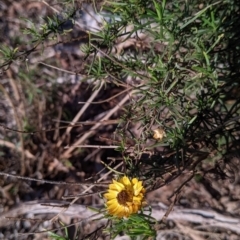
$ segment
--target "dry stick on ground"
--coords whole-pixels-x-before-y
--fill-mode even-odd
[[[168,220],[171,220],[176,221],[181,223],[184,221],[197,224],[205,225],[209,227],[217,227],[227,229],[232,231],[238,234],[240,234],[240,218],[237,218],[225,216],[216,212],[212,210],[191,209],[187,209],[179,208],[175,206],[173,211],[168,215]],[[158,220],[162,218],[162,214],[165,214],[161,211],[163,210],[157,210],[153,205],[152,217],[156,218]]]
[[[168,220],[181,223],[184,222],[199,224],[207,228],[212,227],[216,227],[225,229],[240,234],[240,218],[225,216],[216,212],[212,210],[188,209],[175,206],[173,211],[168,215]],[[30,202],[22,203],[17,207],[7,212],[0,215],[0,228],[5,227],[11,224],[11,222],[5,220],[11,217],[12,218],[16,218],[22,215],[29,214],[29,213],[38,215],[39,214],[57,214],[62,210],[62,206],[70,203],[63,201],[50,201],[43,200],[39,201],[34,201]],[[63,219],[65,217],[78,218],[82,219],[84,218],[88,218],[94,215],[92,210],[89,209],[82,205],[74,204],[67,208],[64,212],[58,215]],[[166,212],[166,208],[163,208],[164,204],[157,205],[152,205],[152,216],[158,221],[162,219]],[[42,205],[42,204],[51,203],[51,206]]]
[[[55,121],[55,128],[56,128],[54,132],[53,139],[55,142],[59,137],[59,129],[61,121],[60,122],[63,110],[62,107],[59,106],[57,109],[58,113],[57,119],[59,120],[57,121]]]
[[[101,145],[79,145],[76,147],[83,148],[90,148],[105,149],[115,149],[119,147],[120,146],[114,145],[107,145],[109,146]]]
[[[103,85],[103,82],[102,82],[98,90],[95,91],[88,100],[87,102],[79,102],[79,104],[82,103],[84,103],[84,105],[75,117],[67,128],[66,131],[57,144],[58,147],[60,147],[64,139],[70,132],[76,123],[80,123],[78,121],[82,115],[90,105],[91,104],[99,104],[104,102],[109,101],[117,96],[129,91],[129,88],[128,88],[121,92],[113,96],[108,99],[102,101],[96,102],[91,101],[97,96],[97,95],[101,89]],[[117,121],[115,120],[109,120],[110,122],[112,121],[115,123],[117,123]],[[90,122],[84,123],[83,121],[82,124],[90,124]],[[100,121],[103,123],[106,121]],[[95,123],[100,123],[98,122],[97,122]]]
[[[126,89],[108,98],[107,99],[95,102],[93,102],[93,101],[88,103],[93,104],[101,104],[107,102],[111,102],[109,101],[117,97],[118,96],[119,96],[126,92],[128,92],[134,87],[129,87],[125,85],[127,84],[122,85],[128,88],[126,88]],[[80,104],[84,104],[88,102],[86,102],[77,102]]]
[[[79,145],[83,144],[84,141],[94,134],[97,129],[102,125],[101,123],[97,123],[86,133],[71,146],[62,154],[62,158],[69,158],[71,154],[78,146]],[[133,93],[135,91],[132,91],[124,97],[118,105],[117,105],[108,112],[108,114],[101,119],[100,122],[103,121],[107,120],[119,109],[128,101],[130,97]]]
[[[40,179],[29,177],[24,177],[19,175],[7,173],[5,172],[1,172],[0,170],[0,176],[3,176],[10,177],[22,180],[37,182],[51,184],[56,185],[60,185],[77,186],[87,186],[91,185],[98,186],[103,186],[105,187],[109,185],[109,183],[84,183],[72,182],[58,181],[48,180]]]
[[[53,131],[57,128],[56,127],[55,127],[48,129],[41,130],[37,131],[22,131],[15,129],[10,128],[4,125],[0,124],[0,127],[2,127],[7,130],[23,134],[32,134],[32,135],[36,133],[45,132]],[[80,126],[84,124],[87,125],[93,125],[97,122],[78,122],[78,124],[76,125],[71,126],[73,127]],[[61,126],[59,127],[58,128],[59,129],[66,129],[66,126]],[[116,123],[118,122],[115,120],[111,121],[110,119],[111,123],[111,124]],[[110,122],[108,121],[109,122],[105,122],[105,124],[109,124]],[[62,122],[66,122],[64,121],[59,121]],[[56,120],[55,122],[57,122]]]
[[[76,124],[78,120],[79,120],[82,115],[90,105],[91,101],[93,101],[97,96],[101,89],[103,85],[103,82],[101,82],[101,84],[99,88],[95,91],[93,93],[88,100],[87,104],[86,102],[85,104],[74,118],[70,124],[67,128],[64,134],[58,142],[57,145],[57,147],[60,147],[66,136],[69,134],[73,127],[71,126],[75,124]]]
[[[178,222],[176,222],[176,224],[180,230],[184,235],[185,236],[189,236],[194,240],[203,240],[206,238],[202,238],[199,234],[199,230],[198,232],[189,227]],[[201,233],[204,234],[204,233],[205,232]]]
[[[27,150],[25,150],[20,147],[18,147],[14,144],[10,142],[3,140],[0,139],[0,145],[5,146],[12,149],[19,151],[20,153],[24,152],[22,153],[28,158],[35,159],[35,156]]]

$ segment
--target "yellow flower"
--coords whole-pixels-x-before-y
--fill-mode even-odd
[[[113,180],[113,182],[109,186],[108,192],[104,194],[104,198],[106,198],[107,202],[106,204],[107,206],[108,213],[114,216],[120,217],[129,217],[132,213],[137,213],[140,208],[145,204],[144,198],[145,190],[143,186],[142,185],[142,181],[138,181],[138,179],[134,177],[131,181],[128,177],[125,176],[118,180],[119,181]]]

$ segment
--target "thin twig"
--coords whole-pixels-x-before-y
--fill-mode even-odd
[[[35,157],[32,153],[27,150],[25,150],[20,147],[18,147],[14,144],[10,142],[3,140],[0,139],[0,145],[5,146],[9,148],[13,149],[20,152],[20,153],[24,153],[24,154],[27,158],[34,159],[35,159]]]
[[[102,145],[79,145],[75,147],[84,148],[91,148],[106,149],[115,149],[119,147],[120,146],[114,146],[110,145],[106,146]],[[66,147],[63,148],[65,149],[70,148],[68,146]]]
[[[108,102],[113,99],[117,97],[118,96],[122,95],[123,93],[127,92],[131,89],[132,89],[132,87],[124,90],[117,94],[116,94],[113,96],[107,99],[100,101],[95,102],[91,101],[93,102],[88,102],[90,104],[101,104],[107,102]],[[88,103],[86,102],[78,102],[79,104],[83,104]]]
[[[3,175],[1,176],[11,177],[22,180],[38,182],[50,184],[57,185],[61,185],[78,186],[86,186],[93,185],[93,187],[96,186],[103,186],[105,187],[109,185],[109,183],[81,183],[71,182],[57,181],[53,181],[41,179],[39,179],[28,177],[24,177],[19,175],[13,174],[2,172],[0,170],[0,176]]]
[[[58,141],[57,145],[59,148],[66,137],[71,131],[72,129],[72,125],[76,124],[78,120],[79,120],[82,115],[90,105],[90,103],[86,103],[80,110],[76,116],[74,118],[70,124],[67,128],[65,132],[59,141]],[[97,90],[95,90],[88,100],[88,102],[94,101],[92,100],[95,99],[100,91],[103,85],[103,84],[102,80],[100,86]]]
[[[92,135],[93,135],[94,131],[98,129],[101,125],[101,123],[98,123],[95,125],[86,133],[79,139],[70,147],[63,153],[62,157],[65,158],[69,158],[70,155],[72,151],[73,151],[78,147],[76,146],[80,145],[87,139]],[[109,119],[116,111],[124,105],[124,103],[128,101],[130,97],[133,93],[135,91],[132,91],[124,97],[121,101],[120,103],[110,110],[107,115],[103,117],[100,121],[104,121]]]

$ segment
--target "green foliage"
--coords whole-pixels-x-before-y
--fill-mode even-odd
[[[67,227],[64,226],[64,223],[60,222],[60,223],[62,226],[64,230],[64,236],[62,236],[58,234],[51,232],[49,232],[49,237],[50,235],[51,239],[56,240],[70,240]]]
[[[111,239],[113,239],[118,235],[121,233],[124,233],[129,236],[134,240],[135,239],[140,239],[142,240],[147,239],[150,237],[156,237],[156,232],[153,227],[155,223],[155,219],[147,215],[143,214],[134,214],[129,217],[130,218],[124,219],[113,218],[109,216],[107,216],[107,217],[112,220],[111,226],[105,230],[110,233],[111,237]]]
[[[130,103],[122,122],[141,122],[143,131],[139,139],[135,139],[135,151],[141,153],[145,149],[139,149],[139,143],[144,143],[146,139],[145,131],[151,134],[151,126],[160,126],[167,132],[163,144],[176,151],[176,157],[178,161],[190,161],[194,145],[201,144],[208,153],[216,149],[221,151],[228,146],[217,147],[217,143],[220,139],[217,126],[233,116],[229,114],[223,101],[223,93],[226,83],[218,67],[218,60],[223,51],[228,54],[227,45],[230,32],[226,23],[231,24],[236,21],[236,10],[232,16],[232,3],[228,1],[221,1],[198,5],[196,1],[187,2],[183,1],[160,2],[136,1],[109,2],[108,10],[116,14],[110,23],[105,23],[103,31],[91,39],[89,47],[93,45],[108,47],[109,56],[104,56],[100,63],[95,62],[91,66],[89,74],[96,78],[110,72],[115,78],[120,79],[125,76],[140,77],[145,84],[135,87],[138,94],[138,100]],[[152,48],[147,51],[139,52],[135,54],[123,53],[120,58],[113,54],[112,42],[120,37],[126,41],[133,37],[138,38],[138,33],[144,33],[152,43]],[[126,128],[119,127],[119,133],[123,136],[127,135]],[[220,63],[228,66],[228,57]],[[152,49],[160,44],[163,49]],[[228,143],[235,145],[235,140],[231,137],[233,141]],[[106,64],[111,63],[110,69]],[[132,27],[127,30],[127,25]],[[228,84],[238,84],[229,82]]]
[[[11,60],[15,59],[16,55],[18,51],[18,48],[13,49],[10,47],[6,46],[2,46],[0,49],[0,53],[2,54],[2,59],[5,61],[13,61]]]
[[[5,66],[9,66],[12,62],[13,61],[17,58],[18,50],[18,48],[14,48],[14,49],[11,47],[6,46],[2,46],[1,48],[0,46],[0,73],[2,73],[2,70],[1,69],[5,70],[4,68]],[[1,66],[2,64],[2,68]]]
[[[72,24],[74,24],[73,16],[76,10],[72,9],[67,12],[62,14],[63,15],[54,15],[51,17],[47,17],[43,19],[45,23],[40,25],[41,26],[36,26],[32,21],[28,19],[24,19],[30,26],[24,29],[23,33],[31,36],[32,38],[31,42],[33,43],[37,42],[37,43],[41,42],[41,43],[47,40],[51,39],[55,39],[58,35],[59,34],[65,34],[72,30],[71,29],[67,30],[64,29],[64,24],[68,21],[72,21]]]

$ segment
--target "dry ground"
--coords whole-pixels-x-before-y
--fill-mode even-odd
[[[0,79],[1,92],[0,99],[0,171],[15,175],[60,182],[72,182],[77,183],[98,181],[101,177],[103,182],[108,182],[111,178],[102,162],[109,164],[117,169],[122,163],[122,155],[111,147],[119,144],[118,137],[114,133],[122,113],[122,107],[131,98],[129,85],[124,82],[117,87],[113,84],[102,85],[96,90],[96,84],[90,81],[84,82],[75,73],[84,74],[85,59],[77,52],[80,42],[73,42],[46,47],[44,53],[35,52],[28,56],[28,68],[22,59],[12,64],[10,68],[1,74]],[[229,163],[221,166],[227,175],[217,174],[217,168],[214,161],[204,162],[199,165],[198,170],[205,172],[205,178],[196,176],[186,183],[177,196],[173,194],[189,176],[187,172],[156,190],[148,193],[147,200],[153,208],[153,214],[159,221],[167,211],[167,206],[176,201],[175,206],[165,222],[157,226],[159,239],[240,239],[240,174],[239,167],[240,156],[238,152],[229,154]],[[62,197],[68,195],[75,195],[86,192],[96,192],[105,189],[101,186],[90,189],[86,186],[50,184],[21,179],[11,176],[0,176],[0,239],[49,239],[47,234],[38,232],[50,228],[60,228],[60,222],[51,223],[45,219],[51,219],[64,209],[51,206],[54,204],[64,204]],[[52,10],[45,3],[22,0],[20,1],[0,1],[0,45],[5,44],[12,46],[18,46],[21,51],[29,49],[30,45],[28,38],[21,33],[20,29],[26,27],[26,23],[20,17],[30,18],[34,21],[39,22],[41,16],[52,14]],[[66,224],[74,223],[90,216],[92,212],[88,210],[83,206],[100,206],[104,203],[97,194],[86,197],[81,197],[60,215],[60,219]],[[104,234],[101,227],[107,223],[100,221],[83,220],[79,223],[80,229],[79,239],[87,239],[90,232],[97,228],[95,239],[108,239]],[[80,37],[84,40],[84,34],[74,30],[73,37]],[[77,229],[73,226],[68,228],[72,239]],[[18,235],[26,232],[28,235]],[[58,230],[63,235],[64,231]]]

